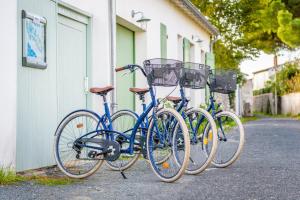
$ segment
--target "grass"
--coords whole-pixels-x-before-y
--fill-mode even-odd
[[[6,168],[0,168],[0,185],[9,185],[14,184],[18,182],[26,180],[21,176],[16,174],[12,169]]]
[[[242,123],[246,123],[250,121],[254,121],[259,119],[258,118],[257,116],[254,116],[250,117],[244,117],[240,118]]]
[[[72,179],[65,177],[59,177],[37,176],[33,175],[27,176],[20,175],[15,172],[14,170],[7,168],[0,168],[0,186],[7,185],[11,185],[16,184],[20,182],[29,182],[29,181],[42,185],[51,186],[68,185],[73,183],[78,182],[78,180]]]
[[[287,114],[287,115],[280,114],[276,115],[269,114],[260,112],[256,112],[253,114],[257,115],[266,116],[266,117],[275,118],[290,118],[300,120],[300,114],[296,115]]]

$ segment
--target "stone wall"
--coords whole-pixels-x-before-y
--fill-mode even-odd
[[[279,97],[278,98],[278,114],[291,115],[296,115],[300,114],[300,93],[292,93]],[[271,114],[274,114],[274,95],[271,93],[267,93],[269,94],[264,94],[256,96],[253,97],[253,111],[255,112],[259,112]]]
[[[230,105],[229,97],[228,94],[215,93],[216,104],[217,103],[222,103],[222,106],[223,110],[229,111],[231,110]]]
[[[272,93],[266,93],[268,94],[264,94],[256,96],[253,97],[253,111],[255,112],[259,112],[271,114],[274,114],[274,97]]]
[[[300,112],[300,93],[291,93],[286,95],[285,95],[281,97],[281,114],[285,114],[285,115],[289,114],[294,115],[298,115]]]

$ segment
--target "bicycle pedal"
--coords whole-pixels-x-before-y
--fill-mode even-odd
[[[91,158],[96,158],[98,154],[97,151],[91,151],[88,153],[88,157]]]
[[[139,146],[135,146],[134,149],[134,151],[141,151],[143,149]]]
[[[147,150],[146,149],[142,149],[141,152],[144,158],[147,159],[148,159],[147,154]]]

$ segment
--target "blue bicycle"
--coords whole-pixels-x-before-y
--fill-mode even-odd
[[[204,65],[192,63],[184,63],[185,68],[181,78],[180,85],[181,86],[180,91],[181,97],[168,97],[167,99],[175,104],[175,108],[180,112],[189,102],[185,96],[184,87],[197,89],[198,88],[202,88],[208,84],[210,97],[209,98],[209,103],[207,110],[212,116],[215,121],[216,127],[216,131],[212,130],[205,125],[201,127],[205,127],[198,131],[200,132],[198,140],[202,143],[202,151],[197,151],[205,154],[207,158],[207,163],[211,161],[214,166],[222,168],[227,167],[235,162],[241,154],[245,141],[244,130],[243,126],[239,118],[233,113],[229,111],[223,111],[221,108],[221,103],[216,105],[215,93],[228,94],[234,92],[236,89],[236,73],[229,70],[210,70],[206,69],[206,72],[203,71]],[[200,108],[196,108],[199,111],[195,111],[187,109],[186,114],[182,116],[186,119],[185,115],[188,116],[198,112],[205,113],[204,109]],[[195,123],[197,127],[203,123],[202,121],[205,114],[195,114],[196,116],[200,116]],[[191,157],[193,157],[193,141],[196,141],[195,134],[190,134],[191,140]],[[195,129],[191,128],[193,123],[186,120],[190,133],[193,133]],[[218,144],[216,148],[214,146],[214,142],[209,142],[216,138],[218,139]],[[187,169],[189,169],[193,163],[190,163]],[[203,69],[201,70],[194,70],[190,68]],[[195,65],[199,65],[199,67],[195,67]],[[208,166],[207,164],[202,166]]]
[[[207,111],[201,108],[189,108],[188,105],[189,100],[185,97],[184,88],[199,89],[205,88],[209,72],[209,67],[204,65],[193,63],[182,63],[182,67],[180,75],[180,90],[181,98],[177,97],[168,96],[163,99],[173,102],[175,108],[182,116],[185,119],[189,132],[191,144],[191,150],[189,160],[189,164],[186,170],[186,174],[198,174],[207,168],[212,161],[215,155],[217,147],[217,129],[213,118]],[[145,94],[149,92],[149,88],[131,88],[128,90],[137,95],[142,102],[141,106],[143,111],[146,111]],[[114,161],[119,164],[114,165],[110,164],[109,167],[116,171],[122,164],[124,170],[132,166],[136,160],[134,158],[131,163],[124,163],[123,160]],[[134,118],[137,114],[129,110],[121,110],[113,115],[121,115],[125,113],[129,116],[130,114]],[[169,153],[163,157],[166,159],[172,155],[170,151]],[[145,120],[144,126],[148,127],[148,119]],[[204,137],[205,130],[209,132],[207,137]],[[162,158],[160,162],[165,162]],[[209,148],[209,152],[205,150]]]
[[[138,68],[146,76],[149,84],[149,90],[151,97],[151,101],[142,114],[138,116],[124,113],[123,114],[111,116],[108,104],[106,100],[107,93],[114,89],[111,86],[103,88],[93,88],[89,90],[93,93],[103,97],[105,114],[101,116],[92,111],[86,110],[78,110],[71,113],[62,120],[57,129],[55,135],[55,157],[58,167],[68,176],[74,178],[84,178],[89,176],[96,172],[104,161],[113,166],[117,166],[120,171],[125,167],[121,165],[114,165],[114,161],[119,161],[129,164],[135,162],[137,156],[142,152],[148,152],[145,156],[149,161],[151,167],[155,173],[162,181],[169,182],[175,181],[183,175],[188,163],[190,151],[190,141],[187,127],[181,115],[173,109],[167,108],[157,110],[158,102],[155,96],[153,86],[169,86],[178,84],[180,71],[180,67],[175,61],[162,59],[159,63],[155,60],[146,60],[144,63],[144,69],[137,65],[128,65],[124,67],[116,69],[116,71],[129,70],[133,72]],[[149,114],[152,116],[148,126],[144,126]],[[175,156],[168,156],[170,153]]]
[[[216,124],[211,114],[204,109],[198,108],[189,107],[189,102],[190,102],[186,96],[185,91],[187,89],[197,90],[205,88],[208,79],[209,71],[209,66],[201,64],[189,62],[185,62],[183,65],[180,81],[180,97],[168,97],[167,100],[173,102],[175,109],[180,112],[186,123],[189,130],[189,132],[191,143],[190,162],[186,170],[186,174],[197,174],[201,172],[207,168],[213,160],[215,156],[217,149],[218,142],[217,129]]]
[[[207,110],[211,113],[215,120],[217,126],[218,136],[218,146],[216,154],[212,164],[216,167],[222,168],[227,167],[234,163],[239,157],[243,149],[245,141],[245,137],[244,128],[241,121],[237,115],[232,112],[222,110],[222,104],[220,103],[216,105],[215,93],[228,94],[235,92],[236,88],[236,80],[237,76],[235,72],[230,70],[225,70],[218,69],[214,70],[210,70],[208,86],[210,91],[209,104]],[[210,150],[206,148],[207,154],[209,154]],[[206,131],[205,135],[209,134]]]

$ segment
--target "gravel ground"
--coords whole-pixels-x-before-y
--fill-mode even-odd
[[[238,199],[300,199],[300,121],[285,119],[276,119],[267,118],[256,121],[250,122],[245,125],[246,137],[245,149],[240,158],[235,164],[228,168],[224,169],[218,169],[212,168],[208,169],[203,173],[197,176],[185,176],[175,183],[170,184],[160,182],[157,177],[153,174],[150,168],[144,160],[139,161],[132,169],[126,172],[128,179],[124,180],[119,172],[114,172],[110,171],[105,167],[88,179],[71,185],[50,187],[37,185],[32,183],[23,183],[16,186],[12,186],[0,187],[0,199],[6,200],[11,199],[62,199],[85,200],[95,199],[99,200],[106,199],[173,199]]]

